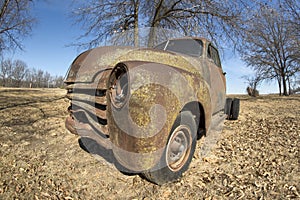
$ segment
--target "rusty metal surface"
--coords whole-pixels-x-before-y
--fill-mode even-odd
[[[108,100],[108,124],[110,132],[110,139],[114,145],[116,154],[126,151],[132,154],[147,154],[148,156],[141,157],[133,156],[130,161],[125,161],[123,156],[119,156],[119,162],[127,163],[126,168],[134,168],[140,171],[154,167],[154,166],[160,158],[161,153],[167,142],[168,137],[173,124],[178,114],[185,105],[190,102],[198,101],[198,98],[194,91],[200,91],[204,102],[204,106],[209,105],[206,101],[210,100],[209,95],[204,93],[208,91],[204,89],[205,85],[204,80],[190,72],[185,70],[162,64],[147,62],[141,63],[132,61],[130,62],[125,62],[129,72],[131,92],[132,91],[128,105],[128,112],[125,110],[121,112],[113,107]],[[153,111],[156,105],[160,105],[160,107]],[[203,90],[198,90],[200,85]],[[140,163],[139,169],[136,163]],[[162,115],[166,117],[164,121]],[[207,118],[210,118],[208,114]]]
[[[105,47],[101,47],[90,50],[84,53],[79,55],[75,60],[71,66],[68,72],[67,78],[65,82],[68,83],[92,83],[96,84],[100,83],[100,77],[99,72],[105,71],[114,67],[118,63],[117,58],[125,54],[135,48],[130,47],[126,47],[109,46]],[[98,75],[98,81],[96,78]],[[105,79],[105,75],[104,76]]]
[[[79,79],[72,79],[75,77],[71,77],[71,78],[68,76],[65,82],[68,84],[66,89],[70,89],[74,88],[79,89],[96,89],[94,88],[106,90],[107,88],[107,87],[106,83],[109,77],[111,72],[111,68],[107,68],[107,69],[102,70],[97,73],[95,78],[93,79],[95,80],[90,80],[93,82],[88,82],[90,84],[87,84],[87,82],[81,82],[80,83]],[[78,73],[76,76],[80,76]],[[94,76],[95,76],[94,74],[90,76]],[[85,68],[85,66],[82,67]],[[72,66],[71,69],[73,68]],[[69,70],[72,71],[74,70]]]
[[[84,137],[92,139],[106,149],[111,149],[112,147],[111,143],[109,139],[109,138],[99,136],[93,129],[89,124],[83,124],[78,122],[70,116],[67,118],[65,123],[67,128],[70,132],[74,134],[79,135],[82,137]]]
[[[129,47],[103,47],[90,50],[77,57],[71,66],[66,80],[68,92],[67,96],[72,102],[70,111],[71,117],[66,120],[66,126],[71,132],[76,133],[75,122],[81,125],[80,131],[87,125],[83,135],[95,136],[100,145],[108,140],[101,141],[101,134],[108,135],[117,160],[127,168],[137,171],[142,171],[152,168],[159,160],[173,124],[179,112],[188,104],[192,102],[199,103],[200,107],[198,112],[202,111],[201,122],[204,130],[210,130],[212,115],[221,110],[225,99],[225,79],[222,75],[222,69],[213,65],[207,58],[206,52],[209,42],[203,38],[204,52],[202,56],[197,58],[151,49],[137,49]],[[120,62],[128,68],[130,98],[123,109],[117,108],[112,105],[110,97],[112,87],[110,81],[112,70]]]
[[[72,100],[74,101],[78,100],[79,101],[84,99],[85,101],[98,103],[99,104],[105,105],[107,104],[107,100],[106,96],[101,96],[101,97],[89,95],[81,94],[68,93],[66,96],[67,98]]]

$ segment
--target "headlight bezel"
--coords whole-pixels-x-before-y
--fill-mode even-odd
[[[123,63],[118,63],[113,69],[110,76],[109,81],[109,95],[110,101],[114,108],[121,109],[128,101],[129,95],[130,97],[129,78],[128,67]]]

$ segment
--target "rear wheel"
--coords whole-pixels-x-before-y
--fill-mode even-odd
[[[225,107],[225,111],[224,111],[227,116],[226,120],[227,119],[230,120],[237,120],[239,115],[240,107],[240,99],[236,98],[227,98],[226,100]]]
[[[239,116],[240,104],[240,99],[234,98],[232,102],[231,111],[231,119],[233,120],[237,120]]]
[[[191,111],[184,111],[179,114],[174,123],[167,143],[164,152],[160,161],[154,168],[147,172],[144,172],[143,175],[150,181],[160,185],[169,182],[174,181],[181,177],[183,172],[187,170],[191,161],[192,160],[196,145],[196,139],[197,127]]]

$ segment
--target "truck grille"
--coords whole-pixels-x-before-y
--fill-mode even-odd
[[[98,83],[67,83],[67,93],[66,97],[72,101],[68,109],[72,116],[77,122],[87,124],[91,126],[95,131],[101,135],[105,135],[108,136],[107,115],[106,117],[107,102],[106,91],[107,93],[106,81],[111,71],[112,70],[107,70],[102,73],[101,78]]]

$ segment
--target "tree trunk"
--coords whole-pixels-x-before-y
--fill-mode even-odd
[[[283,89],[283,94],[284,96],[288,96],[287,86],[287,82],[286,77],[285,75],[282,75],[282,79]]]
[[[5,0],[5,2],[4,2],[2,7],[1,10],[0,15],[0,19],[2,19],[5,13],[7,8],[10,1],[11,0]]]
[[[258,93],[256,89],[257,85],[256,81],[255,83],[254,81],[253,90],[253,95],[254,97],[258,96],[257,93]]]
[[[148,43],[148,47],[154,47],[155,43],[156,29],[158,26],[160,22],[159,20],[158,22],[158,17],[160,12],[161,12],[162,5],[164,0],[160,0],[155,10],[155,13],[152,20],[151,25],[149,36]]]
[[[281,88],[282,88],[281,83],[281,79],[278,75],[277,78],[279,89],[279,95],[281,96],[282,95]]]
[[[138,31],[139,25],[139,18],[138,20],[139,12],[139,0],[137,0],[135,3],[134,18],[134,46],[137,47],[139,46],[139,29]]]
[[[2,82],[2,86],[5,87],[6,81],[5,83],[5,79],[3,79]]]
[[[153,47],[154,46],[155,34],[155,27],[151,27],[150,29],[148,42],[147,46],[149,47]]]
[[[288,75],[287,79],[288,83],[288,94],[291,95],[292,93],[291,85],[290,81],[290,77]]]

